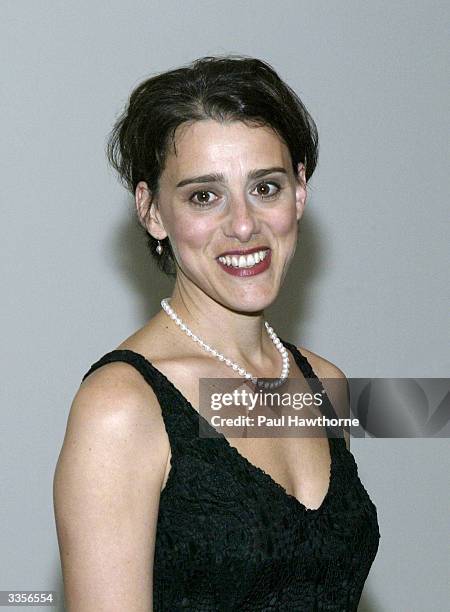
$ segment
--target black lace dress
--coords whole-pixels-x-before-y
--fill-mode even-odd
[[[167,378],[141,355],[130,350],[113,350],[92,365],[83,378],[106,363],[123,360],[137,369],[153,389],[159,401],[171,448],[171,468],[165,487],[161,493],[155,545],[153,603],[154,612],[175,612],[179,610],[194,612],[282,612],[356,611],[365,581],[377,551],[380,537],[376,509],[358,476],[357,466],[342,437],[329,437],[331,461],[329,488],[319,509],[308,509],[264,471],[251,463],[221,435],[214,438],[199,437],[199,419],[204,419]],[[313,379],[323,388],[305,356],[292,344],[282,340],[306,378]]]

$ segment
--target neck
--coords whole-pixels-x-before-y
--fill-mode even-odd
[[[264,311],[247,313],[234,311],[222,305],[191,284],[180,283],[177,278],[173,294],[169,300],[170,305],[187,326],[197,335],[212,347],[239,362],[240,360],[260,366],[267,364],[267,359],[271,360],[276,352],[265,328]]]

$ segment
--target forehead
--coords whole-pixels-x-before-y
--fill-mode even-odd
[[[223,123],[212,120],[204,120],[179,126],[175,132],[174,147],[170,148],[165,167],[166,172],[175,178],[190,171],[221,172],[240,172],[260,167],[281,166],[289,167],[290,161],[290,155],[289,150],[283,140],[269,126],[249,126],[239,121]]]

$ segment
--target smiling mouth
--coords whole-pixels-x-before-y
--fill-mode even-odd
[[[270,249],[266,248],[261,248],[263,249],[253,251],[247,254],[242,254],[230,252],[230,254],[220,256],[216,259],[226,267],[238,269],[242,268],[247,269],[252,268],[265,260],[269,253]]]

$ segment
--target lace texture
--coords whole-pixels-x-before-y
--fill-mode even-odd
[[[125,361],[140,372],[157,396],[171,447],[171,467],[166,485],[161,493],[155,544],[153,606],[154,612],[175,612],[179,610],[194,612],[356,612],[365,581],[377,552],[380,536],[376,508],[360,480],[353,454],[347,450],[343,437],[328,437],[331,457],[329,488],[322,503],[318,509],[308,509],[263,470],[252,464],[221,434],[214,438],[199,437],[199,419],[204,419],[173,384],[143,356],[130,350],[113,350],[93,364],[82,380],[100,366],[116,361]],[[306,378],[313,379],[319,389],[324,389],[306,358],[294,345],[282,340]],[[326,413],[335,415],[331,403],[327,400]]]

